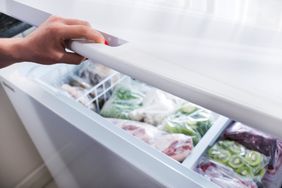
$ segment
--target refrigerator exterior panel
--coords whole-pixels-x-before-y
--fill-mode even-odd
[[[218,187],[203,177],[192,170],[173,160],[139,140],[128,134],[119,128],[112,125],[108,121],[72,100],[62,96],[61,97],[52,91],[41,86],[36,82],[22,77],[18,74],[19,70],[27,69],[30,64],[16,64],[3,71],[1,81],[9,97],[27,130],[49,169],[60,187],[84,187],[89,185],[115,187],[119,185],[123,187],[183,187],[189,186],[196,187]],[[38,68],[31,64],[30,70],[37,68],[37,77],[41,74]],[[30,72],[27,70],[22,72]]]

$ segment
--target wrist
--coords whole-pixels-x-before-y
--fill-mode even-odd
[[[24,61],[26,56],[22,55],[27,53],[23,52],[24,50],[23,38],[11,38],[7,39],[0,39],[0,68],[2,68],[16,62]]]
[[[25,38],[14,38],[12,41],[11,50],[12,54],[11,55],[13,58],[15,62],[27,61],[31,60],[28,57],[30,56],[28,48],[28,44],[26,44],[26,42]]]

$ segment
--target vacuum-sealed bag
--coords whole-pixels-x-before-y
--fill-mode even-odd
[[[150,145],[154,148],[164,153],[169,156],[178,161],[182,161],[189,155],[193,148],[193,145],[192,138],[188,136],[181,134],[170,134],[158,129],[155,127],[151,125],[134,121],[127,120],[113,119],[109,119],[112,123],[116,125],[132,135],[142,140]]]
[[[97,85],[109,76],[115,73],[115,71],[104,66],[103,65],[94,63],[88,60],[86,60],[79,65],[75,68],[74,68],[73,72],[68,73],[64,79],[62,79],[63,83],[61,85],[61,89],[67,93],[70,96],[74,98],[79,100],[79,102],[93,110],[95,110],[95,106],[92,101],[96,95],[102,92],[103,88],[104,87],[98,88],[97,87],[97,92],[92,92],[88,93],[88,91]],[[104,83],[110,85],[111,83],[109,82]],[[86,94],[86,96],[83,95]]]
[[[143,104],[142,107],[135,110],[129,113],[130,120],[131,119],[136,121],[145,122],[152,125],[159,125],[167,116],[175,111],[184,101],[181,99],[172,95],[157,89],[153,89],[146,93],[146,94],[143,100]]]
[[[127,78],[116,86],[114,89],[113,93],[109,100],[103,106],[101,111],[101,115],[105,117],[123,119],[130,119],[129,114],[131,112],[136,109],[141,108],[143,105],[143,100],[150,87],[145,84],[138,81]]]
[[[248,149],[242,145],[234,141],[228,140],[220,140],[210,148],[208,150],[207,154],[210,159],[227,166],[231,168],[238,174],[244,177],[248,177],[253,179],[258,182],[260,182],[266,172],[269,161],[269,157],[267,157],[263,154],[253,150]]]
[[[166,131],[170,133],[180,133],[191,136],[193,140],[194,145],[196,145],[204,134],[208,131],[212,124],[212,116],[210,112],[206,110],[201,109],[198,107],[190,103],[186,103],[180,107],[177,111],[166,118],[159,127],[161,129]]]
[[[277,169],[277,167],[281,166],[282,158],[282,151],[280,146],[279,148],[279,140],[259,131],[247,126],[237,122],[232,125],[227,129],[226,130],[224,134],[224,138],[231,139],[243,145],[249,149],[251,149],[259,152],[262,153],[267,156],[270,157],[268,168],[273,170]]]
[[[256,183],[251,179],[249,178],[243,177],[237,174],[230,168],[214,161],[212,161],[204,157],[199,161],[199,163],[196,168],[196,171],[206,177],[211,181],[223,188],[256,188],[258,187]]]

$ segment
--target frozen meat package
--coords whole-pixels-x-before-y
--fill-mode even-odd
[[[206,177],[211,181],[223,188],[256,188],[258,187],[256,183],[251,179],[250,178],[246,178],[237,174],[230,168],[221,164],[204,157],[199,161],[199,163],[196,168],[196,171]]]
[[[270,157],[270,161],[268,167],[268,168],[273,170],[277,169],[277,167],[281,165],[282,160],[281,155],[282,157],[282,151],[279,144],[281,141],[271,136],[254,129],[243,124],[238,122],[236,122],[227,129],[226,129],[224,133],[224,137],[228,139],[231,139],[240,143],[246,147],[250,149],[255,150],[264,154],[265,155]]]
[[[176,160],[181,162],[182,161],[189,155],[193,148],[192,137],[181,134],[170,134],[160,130],[153,126],[148,124],[135,121],[128,120],[114,119],[109,118],[108,120],[112,122],[114,124],[127,132],[132,135],[142,140],[154,148],[164,153],[170,157]]]

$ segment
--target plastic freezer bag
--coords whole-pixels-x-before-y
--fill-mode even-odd
[[[196,168],[196,171],[206,177],[211,181],[223,188],[255,188],[259,187],[257,185],[252,179],[243,177],[238,175],[230,168],[210,160],[204,157],[199,161],[199,163]]]
[[[151,125],[134,121],[127,120],[113,119],[109,119],[112,123],[118,126],[129,133],[130,134],[142,140],[150,145],[156,149],[164,153],[169,156],[178,161],[183,161],[190,153],[193,148],[192,138],[188,136],[181,134],[169,134],[163,131],[162,131]]]
[[[265,156],[265,155],[253,150],[250,150],[246,148],[242,145],[236,142],[228,140],[220,140],[210,148],[208,150],[208,156],[210,159],[232,168],[236,173],[242,176],[251,178],[259,182],[260,182],[266,171],[269,160],[269,158]]]
[[[255,150],[265,155],[270,157],[270,159],[268,167],[270,169],[277,169],[277,167],[281,166],[282,156],[282,151],[280,146],[279,148],[279,142],[282,143],[279,140],[259,131],[247,126],[237,122],[232,125],[225,131],[224,136],[225,138],[234,140],[241,144],[250,149]]]
[[[95,106],[94,105],[91,101],[99,92],[97,93],[93,92],[84,97],[83,95],[88,92],[88,90],[92,88],[98,84],[103,80],[109,76],[115,73],[115,71],[104,66],[103,65],[94,63],[88,60],[86,60],[79,65],[75,67],[73,71],[68,73],[62,80],[61,87],[61,89],[67,93],[70,96],[76,99],[79,99],[79,102],[93,110],[95,110]],[[106,83],[106,84],[110,85],[111,83],[110,82]],[[100,90],[102,89],[101,87]]]
[[[101,64],[94,63],[89,60],[85,60],[80,67],[74,74],[79,77],[83,81],[91,86],[94,86],[101,82],[102,80],[115,73],[115,71]]]
[[[186,103],[180,107],[177,111],[166,118],[159,127],[159,128],[171,133],[180,133],[191,136],[193,140],[194,145],[196,145],[204,134],[208,131],[212,124],[212,116],[210,112],[206,110],[201,109],[195,105],[190,103]]]
[[[79,87],[83,89],[89,89],[98,84],[103,80],[109,76],[117,72],[100,64],[94,63],[88,60],[87,60],[78,65],[77,65],[73,72],[70,72],[63,81],[64,83],[62,84],[68,84],[71,86],[75,87]]]
[[[66,91],[68,95],[69,95],[73,98],[75,99],[79,99],[79,102],[85,106],[88,106],[90,109],[95,111],[95,109],[96,109],[94,104],[92,102],[91,104],[92,97],[89,96],[89,95],[80,99],[79,98],[84,95],[85,91],[83,88],[75,86],[72,86],[68,84],[64,84],[60,87],[65,91]]]
[[[130,120],[131,119],[136,121],[145,122],[152,125],[159,125],[168,115],[172,113],[183,103],[184,103],[184,100],[162,91],[158,89],[153,89],[146,93],[146,94],[143,100],[143,104],[142,107],[132,111],[132,112],[129,113]]]
[[[116,86],[114,89],[113,93],[109,100],[107,101],[106,102],[102,108],[101,113],[102,116],[112,118],[126,119],[130,119],[129,114],[131,112],[136,109],[141,108],[143,105],[143,100],[146,94],[151,87],[150,87],[145,84],[138,81],[132,80],[131,78],[127,78]]]
[[[280,152],[279,160],[277,160],[275,164],[275,168],[273,169],[268,169],[267,172],[264,177],[262,181],[264,187],[269,188],[281,188],[282,186],[282,153]],[[282,151],[282,141],[279,140],[277,144],[277,149],[281,151]]]

